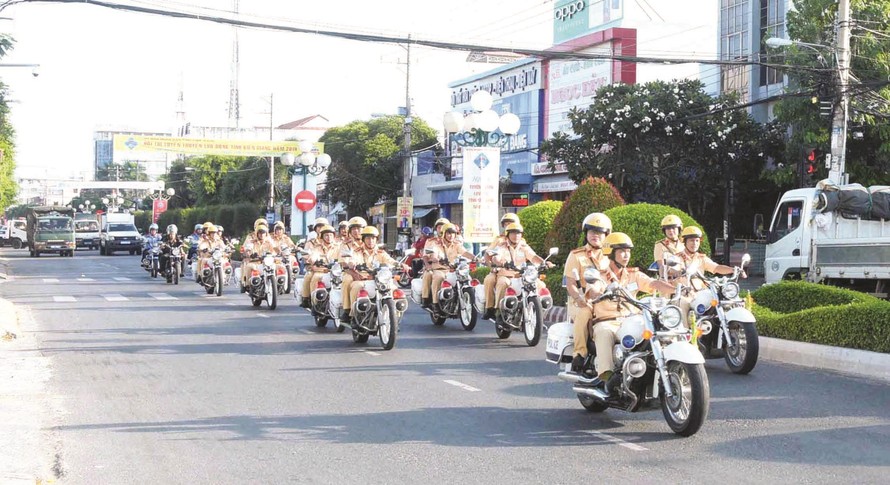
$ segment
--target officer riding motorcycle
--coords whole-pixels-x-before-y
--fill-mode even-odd
[[[166,233],[160,243],[160,250],[159,261],[161,270],[164,272],[167,283],[173,283],[178,284],[179,278],[185,275],[182,264],[183,260],[182,256],[186,246],[185,242],[178,236],[178,227],[174,224],[169,224],[166,229]]]
[[[495,318],[495,289],[497,281],[498,268],[491,267],[491,257],[488,253],[495,250],[495,248],[506,240],[506,234],[505,229],[510,224],[520,222],[519,217],[514,213],[505,213],[500,220],[502,234],[495,238],[489,246],[484,257],[484,263],[490,267],[490,271],[485,277],[483,281],[483,299],[477,295],[477,299],[484,300],[485,306],[485,311],[482,318],[489,320]]]
[[[158,224],[152,223],[149,227],[149,233],[145,236],[143,241],[142,264],[143,268],[150,272],[152,277],[156,277],[161,269],[158,259],[159,253],[159,244],[161,240],[161,236],[158,232]]]
[[[666,238],[655,243],[653,251],[653,260],[657,265],[659,279],[666,280],[673,279],[679,274],[663,263],[666,257],[679,255],[683,250],[683,244],[680,240],[680,232],[682,229],[682,222],[678,216],[671,214],[664,217],[661,222],[661,229]]]

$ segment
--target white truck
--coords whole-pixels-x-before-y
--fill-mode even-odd
[[[822,282],[864,291],[886,299],[890,285],[890,187],[880,186],[865,188],[857,184],[838,187],[824,180],[817,187],[791,190],[782,195],[772,217],[765,254],[764,271],[767,284],[786,279],[802,279],[813,282]]]
[[[134,215],[126,213],[104,213],[99,215],[99,225],[100,229],[99,238],[99,249],[100,255],[111,256],[116,251],[127,251],[132,255],[141,254],[143,238],[137,230],[134,224]]]
[[[16,219],[7,221],[4,225],[0,226],[0,246],[10,246],[15,249],[19,249],[27,245],[27,221],[24,219]]]

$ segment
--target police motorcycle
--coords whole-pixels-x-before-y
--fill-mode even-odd
[[[378,335],[382,346],[383,350],[390,350],[395,346],[398,327],[403,315],[407,308],[407,300],[404,291],[398,288],[392,289],[394,275],[392,269],[387,265],[380,265],[375,262],[370,268],[365,265],[360,265],[355,268],[359,271],[368,272],[373,278],[361,281],[363,287],[358,293],[351,310],[352,322],[352,335],[354,343],[366,343],[370,335]]]
[[[343,269],[340,263],[336,260],[326,263],[321,260],[312,263],[318,267],[328,268],[328,270],[317,284],[316,289],[310,289],[310,310],[314,318],[317,327],[326,327],[328,321],[332,321],[337,334],[343,332],[346,327],[339,319],[343,303],[343,290],[342,285]],[[294,298],[299,298],[300,285],[294,285]]]
[[[280,286],[284,284],[284,270],[273,253],[266,253],[261,257],[252,259],[261,263],[260,268],[252,268],[251,273],[247,278],[248,282],[248,286],[243,290],[250,296],[253,307],[259,307],[265,300],[269,309],[273,310],[277,307],[279,291]],[[247,247],[246,251],[252,251],[253,247]]]
[[[557,377],[573,384],[573,390],[584,408],[592,412],[602,412],[609,408],[632,412],[636,412],[660,408],[668,425],[677,435],[690,436],[696,433],[705,422],[709,408],[709,382],[704,366],[704,358],[689,341],[690,333],[682,324],[682,312],[675,302],[662,297],[647,297],[637,300],[630,295],[637,289],[635,282],[624,288],[612,282],[593,303],[608,299],[620,304],[628,304],[640,309],[641,313],[619,318],[618,342],[613,349],[616,372],[607,384],[596,377],[590,378],[571,371],[573,340],[573,322],[560,322],[549,327],[546,349],[546,361],[565,366]],[[589,285],[603,278],[594,267],[584,271],[584,282]],[[596,349],[592,342],[588,342],[591,358],[595,357]]]
[[[684,288],[684,292],[691,294],[688,313],[683,315],[685,324],[697,337],[696,342],[700,351],[706,359],[724,358],[731,372],[738,374],[748,374],[756,365],[759,353],[759,342],[756,319],[751,311],[745,307],[745,302],[740,296],[738,280],[751,260],[749,253],[742,256],[741,266],[734,268],[733,275],[706,277],[698,266],[694,264],[687,268],[683,274],[688,278],[689,286]],[[664,263],[670,267],[679,264],[677,257],[668,257]]]
[[[294,253],[301,250],[298,248],[294,248],[286,247],[281,249],[281,259],[282,263],[285,268],[285,283],[280,289],[282,294],[286,294],[296,290],[298,287],[295,283],[299,277],[301,268],[298,259]]]
[[[199,283],[205,290],[209,294],[222,295],[223,287],[229,285],[233,272],[230,256],[234,249],[234,245],[238,243],[238,239],[233,239],[223,248],[215,248],[211,250],[204,250],[210,253],[209,258],[204,259],[197,278]]]
[[[171,246],[168,244],[162,242],[159,249],[164,250],[170,248],[167,256],[165,268],[163,268],[167,283],[171,283],[178,285],[181,272],[182,272],[183,254],[183,249],[182,245],[176,246]]]
[[[513,331],[522,331],[528,346],[536,346],[541,338],[543,328],[544,312],[553,306],[553,301],[550,291],[545,287],[538,290],[537,285],[541,274],[546,268],[547,260],[558,253],[558,248],[554,247],[549,249],[547,257],[540,266],[528,261],[519,268],[509,262],[504,268],[519,271],[519,276],[512,278],[503,298],[496,304],[495,330],[499,339],[506,339],[510,337]],[[486,254],[493,256],[496,252],[489,249]]]
[[[158,244],[153,245],[147,241],[145,245],[148,251],[143,259],[141,263],[143,268],[148,272],[149,272],[152,278],[156,278],[161,271],[159,260],[160,252],[160,248]]]
[[[443,325],[448,318],[458,318],[464,330],[471,331],[475,328],[479,315],[479,311],[475,305],[476,299],[475,293],[476,287],[480,284],[478,280],[470,276],[470,259],[460,256],[452,263],[444,259],[440,261],[449,268],[438,294],[438,304],[426,310],[429,314],[434,325]],[[411,296],[415,303],[422,304],[422,277],[411,280]],[[433,250],[424,250],[428,254],[433,254]],[[410,249],[408,253],[413,253],[414,249]]]
[[[394,269],[394,276],[397,276],[397,284],[403,289],[407,289],[411,287],[412,279],[420,277],[418,272],[415,272],[414,268],[406,272],[402,269],[401,265],[406,264],[409,258],[416,252],[414,248],[410,248],[404,252],[401,258],[398,259],[399,266]]]

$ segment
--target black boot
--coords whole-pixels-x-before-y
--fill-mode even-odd
[[[579,354],[575,354],[572,360],[571,371],[575,373],[581,374],[584,369],[584,364],[585,358]]]
[[[342,309],[340,316],[340,320],[342,324],[349,324],[351,320],[349,310],[344,309],[343,311]]]
[[[430,309],[432,305],[432,297],[422,298],[422,303],[421,307],[425,309]]]
[[[495,309],[493,308],[486,308],[486,309],[481,319],[490,320],[495,318]]]
[[[310,298],[306,297],[302,297],[301,305],[299,305],[303,308],[310,308]]]

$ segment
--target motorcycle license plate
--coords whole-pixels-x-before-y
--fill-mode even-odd
[[[548,339],[547,342],[546,346],[546,350],[549,352],[555,353],[559,353],[562,349],[559,348],[559,340],[557,339]]]
[[[124,245],[130,244],[130,241],[121,241],[121,244]]]

